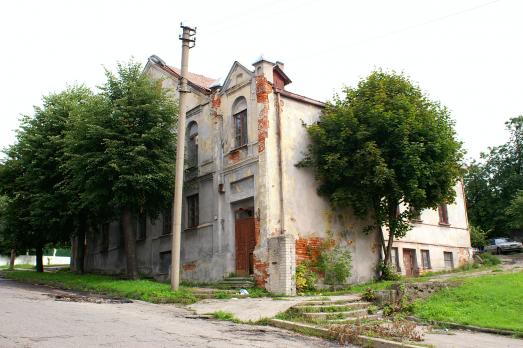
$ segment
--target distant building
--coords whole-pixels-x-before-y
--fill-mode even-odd
[[[291,81],[285,72],[283,63],[273,63],[260,57],[251,70],[235,61],[223,83],[201,75],[190,74],[188,80],[191,91],[188,98],[186,161],[181,253],[183,280],[207,282],[219,281],[230,275],[253,276],[257,284],[275,293],[295,294],[294,276],[296,265],[317,252],[320,244],[329,237],[352,251],[353,265],[351,282],[369,282],[375,275],[375,267],[381,256],[380,236],[376,233],[361,232],[368,223],[354,218],[350,212],[334,211],[326,200],[317,194],[317,186],[311,170],[294,166],[302,159],[310,140],[303,124],[312,124],[318,120],[324,106],[322,102],[290,92],[285,88]],[[418,273],[425,250],[429,251],[430,266],[439,268],[449,256],[444,252],[452,252],[452,263],[445,261],[448,266],[456,266],[470,259],[470,245],[463,196],[459,190],[457,204],[447,208],[449,226],[437,223],[437,213],[423,212],[423,221],[401,241],[395,242],[397,265],[402,272]],[[136,218],[137,239],[136,250],[139,273],[164,279],[169,276],[171,260],[170,208],[155,222],[140,216]],[[102,233],[87,235],[86,271],[108,273],[125,273],[125,258],[119,224],[115,222],[103,226]],[[167,65],[158,56],[151,56],[144,70],[151,77],[162,81],[164,87],[172,90],[175,99],[181,71]],[[412,263],[407,268],[402,260]]]

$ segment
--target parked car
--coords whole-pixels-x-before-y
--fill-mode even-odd
[[[520,252],[523,250],[523,246],[521,242],[512,241],[507,238],[503,238],[499,237],[501,238],[496,238],[489,240],[489,245],[485,246],[484,250],[492,253],[501,254],[507,252],[515,251]]]

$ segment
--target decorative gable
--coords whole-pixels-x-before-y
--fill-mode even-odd
[[[235,61],[230,70],[223,84],[222,91],[223,93],[229,89],[242,84],[248,81],[250,81],[253,76],[253,72],[249,70],[241,64],[239,62]]]

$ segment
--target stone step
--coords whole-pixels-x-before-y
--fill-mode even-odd
[[[371,305],[373,304],[369,302],[365,302],[361,301],[363,302],[351,302],[344,304],[338,304],[334,303],[330,304],[312,305],[307,304],[309,303],[301,303],[294,306],[294,308],[296,308],[301,309],[305,311],[309,310],[314,311],[312,310],[316,309],[321,312],[325,312],[325,309],[332,308],[344,308],[348,307],[352,309],[359,309],[366,308]]]
[[[363,316],[357,317],[349,317],[341,319],[327,319],[328,324],[329,323],[336,324],[340,324],[354,322],[358,320],[367,319],[365,320],[372,319],[382,321],[383,319],[380,315],[376,314],[368,314]]]
[[[361,297],[353,297],[355,298],[351,298],[340,300],[307,300],[299,304],[308,305],[320,305],[341,304],[348,304],[356,302],[361,302],[363,301]]]
[[[227,277],[226,279],[225,277],[223,281],[254,281],[254,278],[252,277]]]
[[[353,318],[360,318],[368,315],[367,309],[358,309],[356,310],[347,311],[339,312],[306,312],[302,315],[309,318],[318,319],[330,319]]]

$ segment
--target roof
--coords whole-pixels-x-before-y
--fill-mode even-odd
[[[325,103],[311,98],[307,97],[285,90],[278,90],[278,91],[281,95],[297,101],[300,101],[308,104],[317,106],[321,107],[325,107]]]
[[[214,83],[217,79],[213,78],[206,77],[206,76],[189,72],[188,73],[187,80],[200,87],[206,89],[210,89],[210,88]],[[181,70],[175,67],[167,66],[171,69],[178,75],[181,76]]]

